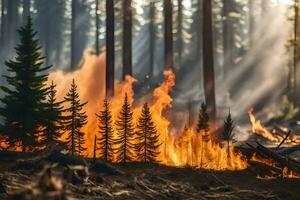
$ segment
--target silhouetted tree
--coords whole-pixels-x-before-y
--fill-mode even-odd
[[[84,133],[81,131],[83,127],[87,122],[87,117],[86,112],[82,111],[84,106],[88,103],[87,102],[81,103],[79,97],[79,95],[77,91],[77,86],[74,79],[73,79],[70,90],[69,91],[65,98],[66,103],[69,103],[69,107],[68,107],[64,110],[67,114],[63,117],[65,117],[65,121],[64,123],[68,136],[66,140],[66,144],[70,151],[72,156],[76,155],[76,154],[80,156],[81,152],[85,149],[81,146],[84,144]]]
[[[204,0],[203,3],[203,31],[202,29],[203,37],[203,68],[204,84],[204,88],[205,98],[207,105],[209,114],[212,120],[215,120],[216,116],[216,109],[215,94],[214,61],[213,41],[212,24],[212,0]]]
[[[131,6],[132,2],[131,0],[123,0],[123,52],[123,80],[125,80],[126,75],[128,75],[132,76],[132,4]]]
[[[201,108],[199,112],[197,127],[196,129],[197,133],[198,133],[202,132],[200,131],[209,132],[209,116],[207,112],[207,107],[205,103],[202,103],[201,106]]]
[[[64,120],[63,113],[64,107],[63,109],[62,101],[57,101],[56,96],[56,85],[52,82],[49,88],[49,92],[47,102],[47,110],[48,114],[45,120],[46,122],[45,126],[46,125],[44,134],[42,136],[42,141],[46,146],[46,148],[50,145],[60,141],[60,138],[62,134],[63,128],[64,128],[62,122]]]
[[[227,149],[228,157],[230,157],[230,141],[233,139],[234,135],[233,131],[234,129],[234,123],[231,117],[231,114],[230,111],[225,121],[224,122],[224,128],[222,136],[223,136],[223,139],[227,141]]]
[[[200,164],[202,168],[203,160],[204,142],[208,141],[209,139],[209,116],[207,112],[207,108],[206,104],[202,103],[201,106],[201,110],[200,108],[199,114],[197,126],[196,131],[201,134],[201,164]]]
[[[174,69],[174,62],[173,43],[173,13],[172,15],[173,10],[172,1],[170,0],[164,0],[164,27],[165,25],[164,34],[164,39],[165,43],[164,48],[165,48],[164,52],[165,56],[164,61],[164,65],[165,69],[170,69],[168,68]]]
[[[113,126],[112,115],[110,110],[109,103],[107,99],[105,99],[104,102],[104,109],[98,115],[97,113],[98,121],[98,130],[99,128],[98,135],[98,140],[97,144],[98,144],[97,150],[100,150],[100,158],[103,158],[108,161],[111,161],[113,157],[113,141],[114,143],[113,136]]]
[[[157,158],[159,154],[160,153],[158,148],[162,144],[159,144],[159,135],[156,129],[147,103],[145,103],[140,117],[139,117],[137,125],[137,139],[138,143],[136,144],[135,145],[135,149],[137,153],[137,160],[147,162],[157,162]]]
[[[117,162],[124,162],[124,163],[132,160],[134,151],[134,145],[132,142],[132,140],[134,136],[133,113],[129,104],[127,94],[125,96],[124,103],[121,110],[117,120],[116,122],[116,126],[118,137],[115,141],[116,146],[117,145],[115,153],[116,153]]]
[[[114,12],[114,0],[106,0],[106,97],[110,97],[114,95],[114,83],[115,63],[114,65],[115,59],[115,39],[114,26],[115,22],[114,17],[115,19]]]
[[[46,111],[47,105],[46,100],[48,92],[48,88],[45,86],[48,76],[45,72],[51,67],[42,67],[43,63],[43,58],[40,52],[41,47],[38,45],[38,41],[35,37],[36,33],[33,29],[31,19],[29,16],[27,24],[22,27],[18,31],[21,42],[16,48],[16,55],[15,60],[11,60],[5,63],[10,74],[4,76],[8,84],[8,87],[0,86],[5,95],[1,100],[3,105],[0,109],[0,115],[4,118],[3,122],[0,126],[0,132],[7,136],[11,145],[22,145],[22,151],[31,150],[40,145],[37,139],[42,133],[45,122],[44,119],[48,116]]]

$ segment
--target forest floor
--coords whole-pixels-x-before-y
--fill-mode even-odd
[[[196,200],[208,199],[300,199],[300,179],[287,179],[283,178],[269,179],[261,179],[257,178],[258,174],[266,174],[273,170],[262,164],[256,163],[252,163],[246,170],[238,171],[224,171],[220,172],[216,171],[187,168],[177,168],[148,164],[138,164],[110,165],[103,162],[100,162],[95,165],[78,166],[73,168],[66,165],[54,165],[48,161],[37,162],[33,161],[28,162],[24,161],[20,162],[15,159],[2,157],[0,160],[0,199],[26,200],[63,199],[131,199],[198,199]]]

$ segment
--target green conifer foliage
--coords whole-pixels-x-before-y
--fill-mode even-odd
[[[64,128],[62,123],[64,119],[63,114],[63,112],[64,108],[62,104],[64,102],[60,101],[57,101],[56,96],[56,85],[52,82],[49,88],[49,92],[47,100],[47,109],[48,115],[46,119],[46,125],[44,133],[42,136],[42,139],[45,144],[46,148],[50,145],[59,142],[62,134],[63,128]]]
[[[65,98],[65,101],[70,104],[69,105],[64,111],[66,112],[65,119],[64,123],[65,129],[67,132],[68,136],[66,140],[66,144],[72,156],[76,155],[81,156],[82,152],[86,150],[83,146],[85,142],[85,133],[81,131],[83,127],[87,122],[87,116],[85,111],[83,111],[83,107],[87,104],[87,102],[81,103],[77,89],[77,86],[74,79],[73,79],[70,90],[69,91]]]
[[[231,116],[231,115],[230,111],[229,113],[225,121],[224,120],[224,125],[223,138],[226,142],[227,140],[227,149],[228,157],[230,157],[230,141],[233,139],[234,135],[234,131],[233,133],[234,127],[234,123]]]
[[[118,137],[115,141],[114,144],[117,146],[115,150],[117,162],[124,162],[122,163],[128,162],[133,160],[134,156],[134,145],[132,142],[134,138],[133,113],[129,104],[127,94],[125,96],[124,103],[121,110],[117,120],[116,122],[116,126]]]
[[[110,110],[109,103],[107,99],[105,99],[104,102],[104,107],[102,111],[98,114],[97,113],[98,122],[98,126],[99,132],[97,142],[100,157],[108,161],[112,161],[113,155],[113,130],[114,132],[113,127],[112,115]]]
[[[160,152],[159,151],[159,146],[162,144],[159,144],[159,135],[154,124],[149,108],[147,103],[145,103],[143,107],[141,115],[138,120],[137,127],[137,138],[138,142],[139,143],[135,144],[135,149],[137,153],[137,160],[145,162],[158,162],[157,158]]]
[[[9,75],[4,76],[8,85],[9,86],[0,86],[5,96],[0,100],[3,105],[0,109],[0,115],[4,118],[3,122],[0,126],[0,132],[8,138],[10,146],[17,147],[17,146],[21,147],[23,151],[34,150],[41,145],[38,139],[43,132],[45,125],[45,118],[47,118],[47,104],[46,100],[48,92],[48,88],[46,86],[46,82],[48,77],[47,70],[52,66],[43,67],[43,58],[41,54],[41,48],[37,39],[35,39],[36,34],[32,27],[32,21],[30,17],[28,18],[27,24],[20,28],[18,31],[20,38],[20,43],[16,48],[16,55],[14,60],[10,60],[5,63],[8,69]]]

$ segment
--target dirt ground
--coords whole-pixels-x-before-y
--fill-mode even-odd
[[[21,162],[11,159],[0,159],[0,199],[26,200],[63,199],[154,199],[226,199],[300,199],[300,179],[287,179],[279,178],[270,180],[260,179],[256,178],[258,174],[268,174],[271,170],[261,164],[253,163],[248,169],[241,171],[225,171],[221,172],[187,168],[175,168],[150,164],[138,164],[134,163],[121,165],[107,165],[103,162],[95,164],[88,164],[87,167],[82,166],[72,167],[64,165],[55,165],[49,162]]]

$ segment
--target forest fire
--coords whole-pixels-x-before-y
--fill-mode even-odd
[[[249,118],[251,122],[252,126],[252,133],[256,134],[265,138],[272,142],[278,143],[282,142],[285,138],[285,135],[281,133],[277,133],[275,130],[273,131],[268,130],[268,129],[263,126],[260,120],[256,119],[255,115],[254,117],[254,111],[252,107],[248,112]],[[293,135],[289,135],[287,139],[285,140],[285,144],[291,145],[295,145],[299,144],[300,140],[300,136],[292,134]]]
[[[236,151],[234,147],[230,144],[229,155],[226,146],[216,142],[211,135],[208,141],[203,141],[200,133],[196,133],[194,128],[186,128],[180,136],[168,131],[171,123],[168,119],[164,117],[163,112],[172,106],[172,99],[169,93],[175,85],[175,74],[171,71],[167,69],[164,73],[166,80],[153,90],[153,93],[138,100],[134,100],[133,84],[138,81],[128,75],[123,83],[117,83],[115,87],[115,96],[109,100],[114,123],[115,122],[124,102],[125,93],[127,94],[129,103],[133,111],[133,122],[137,123],[140,114],[144,103],[148,102],[153,121],[159,134],[159,141],[160,145],[159,150],[160,153],[157,159],[164,165],[180,167],[189,166],[209,169],[222,170],[239,170],[247,168],[248,164],[240,152]],[[87,78],[82,76],[77,78],[79,86],[79,93],[83,98],[84,101],[88,101],[87,107],[88,123],[84,128],[86,135],[86,144],[87,150],[85,155],[93,157],[94,136],[97,135],[97,121],[95,113],[102,109],[102,103],[104,99],[103,82],[99,85],[98,92],[89,92],[91,87],[97,87],[93,83],[89,83],[90,80],[96,81],[91,77]],[[68,74],[57,72],[51,74],[49,79],[58,83],[58,96],[60,100],[67,91],[72,79],[77,77],[77,74],[87,74],[87,76],[94,76],[94,69],[100,66],[100,69],[105,67],[105,56],[101,55],[98,59],[94,55],[85,54],[84,60],[87,61],[80,71]],[[116,131],[114,131],[114,138],[118,137]],[[113,126],[114,130],[118,127]],[[80,85],[86,86],[81,88]],[[116,161],[114,157],[113,161]]]

